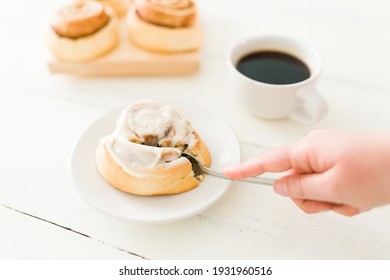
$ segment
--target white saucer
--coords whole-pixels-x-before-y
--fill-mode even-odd
[[[219,200],[231,185],[231,181],[206,176],[205,180],[196,188],[188,192],[176,195],[146,197],[129,194],[118,190],[111,186],[100,176],[95,163],[95,150],[100,138],[113,132],[120,111],[119,109],[105,115],[93,123],[80,138],[73,151],[71,159],[71,169],[77,189],[82,198],[91,206],[104,213],[120,219],[146,223],[166,223],[184,219],[197,214],[211,206]],[[209,148],[212,160],[212,168],[219,171],[226,165],[238,163],[240,159],[240,145],[232,129],[227,123],[214,113],[191,105],[178,104],[172,104],[181,114],[185,119],[189,120],[194,128]]]

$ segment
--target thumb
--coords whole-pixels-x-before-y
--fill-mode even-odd
[[[287,196],[292,198],[305,199],[330,202],[335,203],[339,203],[335,190],[336,189],[334,183],[331,184],[330,175],[325,173],[316,173],[312,174],[294,174],[283,177],[279,179],[275,182],[274,189],[275,192],[283,196]]]

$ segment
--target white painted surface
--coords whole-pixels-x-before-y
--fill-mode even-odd
[[[36,2],[24,0],[0,3],[0,144],[0,259],[28,258],[88,258],[214,259],[390,259],[390,206],[383,207],[353,218],[347,218],[331,213],[307,215],[299,211],[288,199],[275,195],[270,188],[237,183],[217,205],[196,216],[173,224],[147,226],[117,220],[99,213],[84,203],[75,191],[69,169],[69,158],[74,144],[86,128],[97,118],[115,108],[122,107],[134,100],[144,98],[191,103],[211,107],[232,126],[241,142],[245,159],[260,150],[249,145],[273,146],[295,142],[313,128],[348,130],[388,130],[390,125],[390,90],[389,77],[390,69],[389,2],[384,0],[364,1],[252,0],[230,1],[226,0],[200,1],[201,23],[207,32],[203,53],[201,70],[197,75],[184,77],[118,78],[80,78],[50,75],[46,68],[45,36],[50,15],[65,0]],[[329,103],[330,113],[319,124],[307,126],[289,121],[264,121],[253,118],[237,105],[234,90],[230,85],[226,59],[227,52],[235,42],[251,34],[282,34],[304,40],[318,49],[324,62],[324,69],[319,84],[319,90]]]

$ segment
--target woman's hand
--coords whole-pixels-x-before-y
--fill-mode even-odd
[[[325,131],[313,131],[295,145],[271,149],[264,154],[237,165],[224,168],[224,173],[228,176],[235,179],[259,175],[265,172],[277,172],[288,171],[286,175],[277,180],[274,186],[275,192],[281,195],[290,197],[298,207],[307,213],[314,213],[332,210],[344,215],[351,216],[368,210],[374,207],[390,203],[390,132],[374,133],[348,133]]]

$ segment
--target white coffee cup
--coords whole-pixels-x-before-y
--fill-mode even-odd
[[[289,118],[302,123],[315,123],[324,117],[328,110],[328,105],[326,101],[318,92],[315,86],[322,67],[321,60],[317,51],[304,43],[293,39],[279,36],[257,36],[245,40],[234,46],[229,55],[228,62],[232,72],[239,100],[252,115],[265,119],[276,119]],[[260,51],[272,51],[285,53],[297,58],[303,62],[309,69],[310,73],[310,77],[305,80],[295,83],[279,85],[280,84],[269,84],[252,79],[244,75],[237,70],[237,63],[246,55]]]

